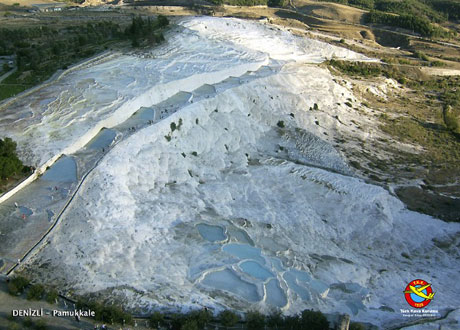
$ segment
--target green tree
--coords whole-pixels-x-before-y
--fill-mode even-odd
[[[188,316],[188,318],[194,320],[199,328],[203,328],[210,322],[212,318],[212,314],[208,310],[202,309],[204,310],[195,311],[191,312]]]
[[[192,319],[185,321],[185,322],[181,327],[180,329],[183,330],[198,330],[203,328],[199,328],[197,323],[196,320],[193,320]]]
[[[37,320],[35,324],[35,329],[38,330],[44,330],[48,329],[48,327],[45,320],[41,319],[39,320]]]
[[[157,311],[150,316],[149,321],[150,327],[155,328],[160,327],[158,326],[164,325],[164,315],[161,313]]]
[[[16,295],[22,293],[24,290],[29,284],[29,280],[23,277],[19,276],[17,276],[9,281],[8,286],[9,293],[12,295]]]
[[[41,299],[44,292],[44,288],[43,285],[37,284],[33,285],[32,285],[27,293],[27,299],[30,300],[39,300]]]
[[[21,172],[23,168],[22,162],[19,159],[16,154],[16,143],[12,139],[8,137],[4,139],[0,139],[0,178],[5,179],[13,175]]]
[[[268,316],[267,321],[267,325],[268,325],[270,329],[279,329],[283,327],[284,323],[283,317],[282,316],[280,312],[275,312]]]
[[[285,0],[268,0],[268,6],[273,7],[281,7],[285,6],[287,1]]]
[[[294,330],[302,330],[303,328],[300,318],[297,316],[288,316],[284,318],[285,329]]]
[[[218,315],[218,318],[222,324],[223,325],[227,327],[231,327],[237,324],[239,320],[239,316],[233,312],[228,310],[225,310]]]
[[[55,303],[57,298],[58,298],[58,293],[56,289],[52,288],[47,293],[46,297],[46,301],[51,304],[53,304]]]
[[[256,311],[252,311],[252,312],[247,313],[246,318],[247,325],[249,330],[255,330],[264,329],[265,323],[265,316],[262,314]]]
[[[320,311],[306,310],[302,312],[301,321],[302,326],[306,329],[315,330],[320,330],[329,329],[329,323],[324,315]]]
[[[160,27],[164,27],[168,25],[169,25],[169,21],[168,18],[162,15],[159,15],[157,19],[158,25]]]
[[[353,322],[352,322],[349,327],[349,330],[365,330],[366,327],[361,323]]]

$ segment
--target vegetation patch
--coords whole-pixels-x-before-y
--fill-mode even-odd
[[[42,285],[38,284],[33,284],[29,289],[27,293],[27,299],[30,300],[40,300],[42,297],[44,293],[44,288]]]
[[[0,179],[7,179],[12,176],[20,173],[23,171],[24,167],[22,163],[19,159],[17,155],[16,150],[17,144],[12,139],[8,137],[4,139],[0,139]]]
[[[227,310],[225,310],[218,315],[218,318],[223,326],[228,327],[232,327],[236,325],[239,321],[240,320],[239,316],[235,313],[231,311]]]
[[[377,181],[387,180],[395,182],[418,179],[438,186],[416,194],[408,191],[397,195],[412,209],[449,221],[458,221],[453,214],[458,214],[458,207],[450,196],[457,196],[460,192],[458,185],[453,185],[460,175],[460,90],[460,77],[453,76],[437,77],[425,77],[418,69],[411,66],[404,67],[397,64],[397,58],[389,58],[388,64],[368,63],[354,63],[332,60],[327,63],[334,69],[345,75],[364,80],[380,76],[394,79],[404,86],[396,94],[388,93],[385,102],[370,96],[367,100],[368,107],[382,110],[382,114],[377,114],[380,130],[392,137],[396,141],[400,141],[408,145],[418,146],[414,152],[407,152],[391,144],[385,139],[362,145],[364,149],[369,148],[367,152],[363,152],[359,155],[351,153],[350,157],[353,161],[349,164],[372,180]],[[373,156],[376,142],[382,152],[388,153],[386,157]],[[423,53],[414,53],[414,56],[423,60],[427,59]],[[449,190],[447,195],[440,187],[448,184]]]
[[[120,324],[126,324],[130,325],[134,324],[133,318],[131,314],[126,312],[122,310],[122,308],[116,305],[105,305],[99,302],[91,302],[82,300],[78,300],[76,304],[77,309],[90,309],[95,312],[95,320],[97,321],[110,322]]]
[[[439,23],[448,20],[455,20],[460,18],[460,3],[455,0],[432,0],[428,1],[424,0],[406,0],[402,1],[398,0],[319,0],[326,2],[333,2],[370,10],[377,10],[381,12],[415,17],[416,16]]]
[[[32,168],[28,166],[24,166],[22,162],[17,155],[16,148],[17,144],[10,138],[6,138],[4,139],[0,139],[0,193],[7,190],[11,186],[15,184],[18,181],[29,175],[32,170]]]
[[[168,18],[160,15],[157,19],[133,17],[131,23],[126,28],[111,21],[103,21],[81,25],[66,26],[58,28],[46,26],[42,26],[30,28],[0,28],[0,56],[9,55],[15,55],[17,71],[8,77],[0,83],[0,100],[13,96],[48,79],[59,69],[66,69],[71,65],[104,50],[110,45],[126,41],[131,41],[132,46],[137,47],[155,44],[165,40],[160,30],[169,24]]]
[[[9,294],[14,295],[18,295],[23,293],[25,289],[29,284],[30,283],[28,279],[20,276],[18,276],[9,280],[8,285],[7,284]]]
[[[237,6],[265,6],[280,7],[285,5],[287,1],[285,0],[211,0],[209,1],[217,5],[224,5],[222,4]]]
[[[240,328],[249,329],[294,329],[300,329],[323,330],[329,328],[329,324],[324,314],[319,311],[307,310],[303,311],[300,315],[292,316],[284,316],[279,312],[269,315],[265,315],[256,311],[248,312],[242,321],[239,315],[234,312],[229,310],[225,310],[219,313],[216,317],[206,308],[185,313],[164,313],[157,311],[153,312],[148,319],[149,326],[156,329],[160,328],[164,328],[176,330],[197,330],[222,326],[228,328],[233,328],[240,322],[246,323]],[[81,297],[79,296],[75,304],[76,309],[94,311],[94,320],[99,322],[123,325],[134,325],[135,321],[132,315],[113,302],[105,303]],[[26,292],[27,298],[37,300],[45,298],[48,302],[53,303],[58,299],[57,291],[53,288],[44,286],[40,284],[29,285],[30,281],[21,276],[17,276],[9,280],[9,285],[13,284],[15,288],[14,296],[20,293]],[[39,328],[42,326],[46,328],[46,323],[40,324],[27,317],[22,323],[22,326]],[[15,319],[11,319],[12,323],[12,328],[16,328],[20,329],[21,324]]]

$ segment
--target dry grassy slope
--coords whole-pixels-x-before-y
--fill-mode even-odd
[[[333,3],[321,2],[305,0],[292,0],[292,4],[301,12],[305,14],[328,19],[355,24],[361,24],[363,16],[367,11],[356,8],[344,5]]]
[[[7,5],[12,5],[19,2],[20,6],[30,6],[34,4],[53,3],[56,1],[48,0],[0,0],[0,4]]]
[[[85,2],[80,6],[96,6],[103,5],[107,2],[106,1],[98,0],[85,0]]]
[[[321,2],[305,0],[292,0],[291,2],[296,11],[305,16],[299,20],[301,20],[312,27],[322,31],[338,35],[344,38],[357,39],[361,39],[376,40],[371,30],[371,29],[362,26],[363,16],[367,11],[344,5],[333,3]]]

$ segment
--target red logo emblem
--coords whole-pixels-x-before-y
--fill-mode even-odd
[[[410,282],[406,287],[404,293],[407,303],[411,306],[415,308],[423,308],[427,306],[432,300],[435,294],[432,289],[431,284],[421,279],[417,279]]]

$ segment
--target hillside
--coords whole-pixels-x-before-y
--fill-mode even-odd
[[[13,137],[19,158],[38,169],[14,194],[0,196],[0,272],[26,276],[34,282],[57,288],[65,297],[118,305],[136,315],[149,315],[154,310],[170,313],[205,309],[215,314],[227,309],[242,313],[256,311],[269,315],[284,314],[286,320],[310,308],[329,314],[349,314],[352,320],[383,328],[397,328],[411,321],[399,312],[407,306],[402,292],[411,278],[428,279],[438,293],[430,306],[436,311],[428,322],[447,324],[458,320],[456,275],[459,269],[460,149],[460,44],[456,34],[425,36],[409,29],[365,20],[372,11],[336,3],[298,1],[284,7],[199,5],[193,6],[158,6],[153,3],[172,4],[166,1],[142,1],[108,6],[64,9],[61,13],[30,12],[23,6],[7,6],[0,16],[2,29],[0,48],[8,52],[18,73],[5,82],[10,86],[28,82],[25,92],[7,99],[0,106],[0,138]],[[172,25],[156,30],[157,15],[167,13]],[[439,28],[457,29],[454,21],[433,22],[434,18],[422,17]],[[372,12],[399,18],[390,11]],[[52,79],[40,83],[59,69]]]

